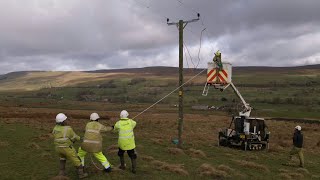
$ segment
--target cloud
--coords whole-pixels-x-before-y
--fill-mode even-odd
[[[109,68],[125,68],[151,66],[178,66],[178,34],[177,27],[166,25],[166,18],[170,18],[170,22],[182,19],[190,19],[195,18],[197,12],[201,13],[201,21],[188,24],[184,32],[185,43],[188,47],[194,63],[192,63],[190,57],[185,62],[185,67],[197,64],[201,29],[206,28],[203,34],[202,39],[200,59],[201,59],[200,67],[205,67],[205,62],[211,60],[214,51],[220,49],[226,59],[236,65],[252,65],[289,66],[320,63],[318,49],[320,42],[319,22],[320,12],[320,1],[314,0],[287,0],[279,1],[275,0],[265,1],[259,0],[250,2],[243,0],[239,1],[177,0],[165,0],[161,1],[149,0],[125,0],[121,1],[111,0],[107,1],[103,0],[80,1],[76,0],[32,0],[28,1],[18,0],[2,0],[0,4],[0,73],[24,70],[89,70]]]

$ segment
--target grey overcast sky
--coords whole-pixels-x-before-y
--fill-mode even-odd
[[[35,70],[88,70],[118,68],[127,68],[151,66],[178,66],[178,32],[176,26],[167,26],[166,21],[167,16],[172,21],[195,19],[198,11],[201,15],[201,21],[194,23],[188,24],[184,32],[185,38],[184,42],[193,60],[186,54],[185,67],[194,67],[199,61],[198,55],[201,37],[200,62],[200,67],[205,67],[206,62],[212,60],[213,52],[219,49],[223,52],[223,58],[237,66],[294,66],[320,63],[320,0],[183,0],[26,0],[0,0],[0,74],[14,71]],[[201,36],[201,31],[206,28]]]

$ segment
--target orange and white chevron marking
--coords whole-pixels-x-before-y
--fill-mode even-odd
[[[211,69],[213,70],[208,70],[207,75],[207,83],[218,83],[218,77],[219,79],[219,83],[224,84],[226,84],[227,83],[228,75],[226,71],[225,70],[219,71],[216,69]],[[220,73],[217,73],[218,72]]]

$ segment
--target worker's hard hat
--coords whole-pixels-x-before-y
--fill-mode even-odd
[[[300,127],[299,125],[295,127],[296,130],[301,131],[301,125]]]
[[[129,114],[126,110],[122,110],[120,114],[120,118],[126,118],[130,115]]]
[[[90,120],[96,121],[97,120],[100,118],[98,114],[96,113],[92,113],[90,116]]]
[[[68,117],[64,114],[62,113],[58,113],[60,114],[57,114],[56,118],[56,122],[59,123],[64,122],[67,118]]]
[[[220,56],[221,54],[219,50],[215,53],[215,55]]]

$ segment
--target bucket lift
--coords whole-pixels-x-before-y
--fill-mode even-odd
[[[215,62],[208,62],[207,79],[207,80],[204,87],[202,95],[207,97],[210,86],[214,87],[216,89],[220,89],[218,90],[223,91],[231,85],[231,86],[235,93],[240,99],[243,105],[244,105],[244,109],[240,112],[239,111],[239,116],[244,116],[249,117],[252,109],[250,105],[246,102],[238,90],[232,82],[232,64],[227,62],[222,63],[224,68],[220,69]]]
[[[218,146],[236,146],[241,147],[245,150],[254,150],[269,149],[269,136],[270,132],[268,131],[267,126],[263,118],[254,118],[250,117],[250,115],[252,108],[244,99],[238,90],[232,82],[232,64],[226,62],[222,63],[222,67],[215,62],[208,62],[207,79],[202,94],[203,96],[207,96],[210,87],[223,91],[230,86],[231,86],[235,93],[240,99],[244,107],[242,111],[239,112],[239,116],[233,117],[229,127],[219,132]],[[234,128],[232,128],[232,124],[234,124]]]

